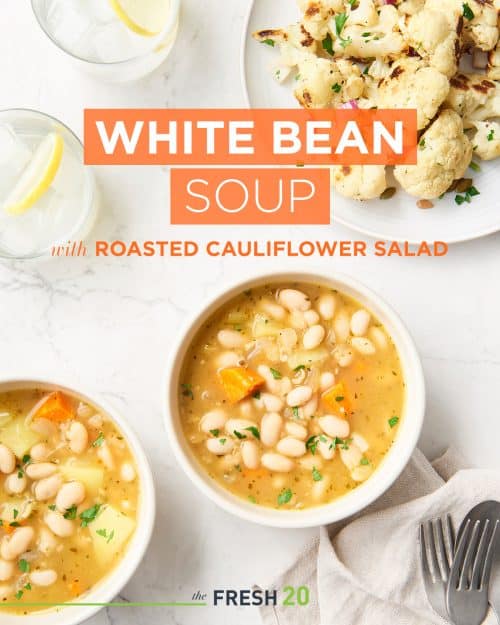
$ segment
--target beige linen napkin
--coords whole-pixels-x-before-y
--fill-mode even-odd
[[[451,450],[432,464],[417,450],[400,478],[390,490],[361,515],[347,523],[321,528],[318,537],[306,549],[291,568],[271,584],[271,588],[282,589],[286,586],[309,586],[311,594],[311,604],[306,607],[269,606],[260,609],[264,625],[444,625],[444,621],[431,610],[426,598],[419,565],[418,528],[421,521],[450,513],[456,528],[473,505],[489,499],[500,500],[500,473],[496,471],[467,469],[462,459]],[[491,613],[485,623],[495,625],[496,618]]]

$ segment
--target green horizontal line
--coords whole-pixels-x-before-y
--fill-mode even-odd
[[[18,608],[29,607],[110,607],[207,607],[207,602],[122,602],[100,603],[91,603],[83,602],[79,603],[75,602],[57,603],[27,602],[20,601],[16,602],[1,602],[0,607],[14,607]]]

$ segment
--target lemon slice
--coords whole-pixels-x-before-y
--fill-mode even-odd
[[[21,215],[33,206],[49,189],[60,167],[64,148],[64,142],[61,136],[55,132],[49,134],[41,141],[28,165],[4,203],[4,210],[11,215]]]
[[[131,30],[137,34],[146,37],[154,37],[161,33],[166,23],[170,8],[170,0],[109,0],[111,6],[121,21]]]

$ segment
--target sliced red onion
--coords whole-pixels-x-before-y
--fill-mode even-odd
[[[351,101],[342,104],[339,108],[344,109],[359,109],[359,106],[356,100],[349,100]]]

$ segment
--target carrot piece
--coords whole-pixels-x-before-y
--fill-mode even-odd
[[[50,394],[46,401],[41,406],[34,416],[34,418],[43,418],[58,423],[70,420],[74,418],[74,410],[68,398],[63,395],[59,390]]]
[[[270,473],[270,471],[261,467],[260,468],[254,469],[246,469],[242,472],[242,476],[245,478],[265,478],[269,477]]]
[[[77,597],[81,595],[82,594],[81,585],[79,581],[77,580],[72,580],[68,585],[68,589],[70,593],[73,597]]]
[[[352,413],[352,404],[346,386],[343,381],[329,389],[322,394],[322,401],[326,407],[336,413],[340,408],[343,415],[348,415]]]
[[[13,534],[17,527],[24,525],[24,521],[20,521],[15,525],[13,526],[7,522],[3,522],[2,528],[5,532],[5,533],[9,535]]]
[[[252,370],[244,367],[230,367],[221,370],[219,373],[219,379],[228,398],[232,403],[236,403],[246,398],[254,392],[266,382],[259,374]]]

